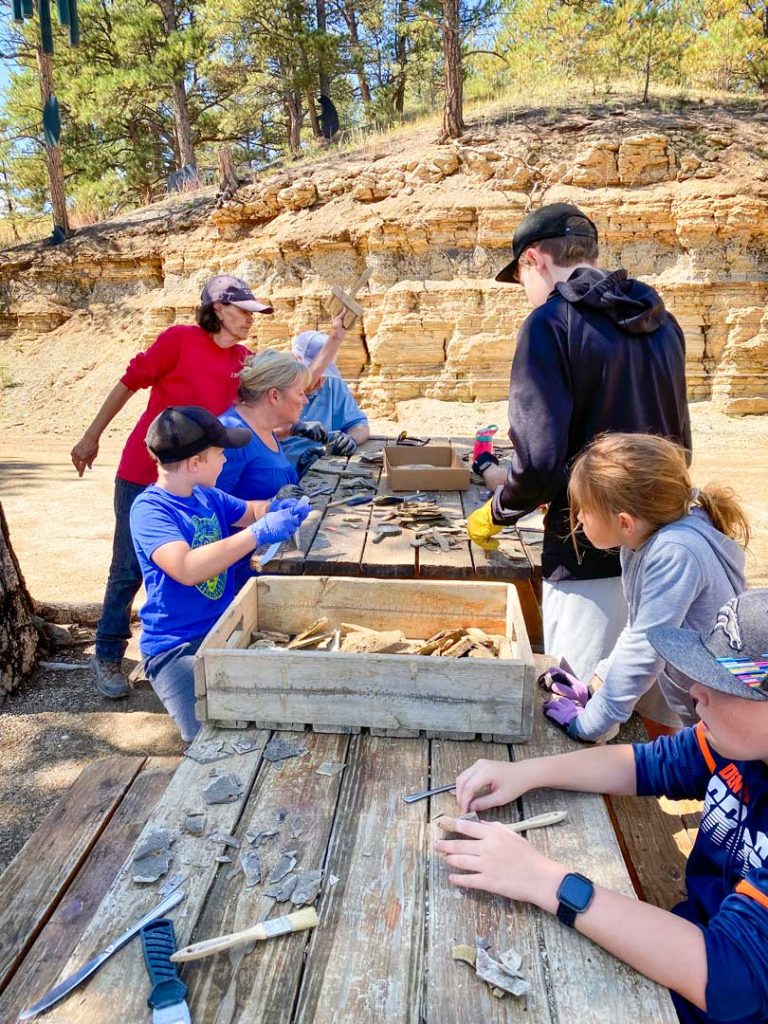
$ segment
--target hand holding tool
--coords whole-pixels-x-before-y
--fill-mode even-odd
[[[348,292],[343,291],[339,286],[332,286],[330,299],[326,305],[326,310],[332,318],[342,315],[342,322],[345,329],[350,329],[363,314],[363,309],[356,300],[356,295],[369,279],[372,273],[372,268],[367,267]]]
[[[495,535],[502,531],[502,527],[494,523],[492,517],[492,501],[488,501],[470,515],[467,519],[467,532],[470,540],[486,551],[495,550],[499,547],[499,542],[493,539]]]
[[[52,1006],[94,973],[104,962],[142,930],[150,921],[162,916],[185,898],[184,890],[178,889],[165,900],[156,906],[81,968],[49,991],[37,1002],[19,1014],[19,1020],[27,1020]]]
[[[292,424],[290,432],[292,436],[302,436],[314,442],[324,445],[328,442],[328,433],[323,425],[320,421],[312,420],[310,421],[298,420]]]
[[[237,946],[315,927],[320,922],[315,907],[311,906],[284,916],[263,921],[248,929],[196,943],[177,951],[170,959],[174,963],[200,959]]]
[[[147,1002],[153,1011],[153,1024],[192,1024],[186,1000],[187,987],[179,977],[177,968],[171,961],[171,955],[176,951],[176,941],[172,921],[167,918],[160,918],[149,923],[143,928],[141,933],[145,964],[153,987]]]
[[[331,454],[348,457],[354,454],[358,445],[353,438],[342,430],[329,433],[329,441],[331,450]]]

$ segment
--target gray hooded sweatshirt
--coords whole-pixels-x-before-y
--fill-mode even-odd
[[[610,655],[597,666],[595,674],[605,682],[589,701],[585,710],[572,727],[582,739],[594,740],[604,736],[615,724],[629,719],[637,701],[658,681],[666,701],[687,726],[697,721],[685,681],[677,675],[674,683],[665,670],[664,662],[646,639],[650,627],[664,625],[702,631],[710,630],[720,607],[744,589],[745,552],[740,545],[716,529],[702,508],[694,507],[688,515],[658,530],[637,550],[621,548],[622,584],[629,608],[628,622]]]

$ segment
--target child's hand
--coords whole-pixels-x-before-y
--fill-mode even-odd
[[[527,762],[514,763],[481,759],[460,774],[456,781],[456,798],[462,813],[466,813],[471,810],[478,811],[507,804],[533,787]],[[487,789],[488,793],[481,796],[476,795]]]
[[[566,871],[562,866],[546,857],[518,834],[511,832],[498,822],[475,822],[458,820],[455,827],[460,834],[468,838],[453,840],[438,839],[434,847],[444,858],[449,867],[466,873],[451,873],[448,881],[460,887],[483,890],[521,901],[530,902],[551,909],[559,885]]]
[[[309,514],[310,509],[308,505],[297,504],[292,507],[269,512],[250,527],[257,545],[267,545],[286,540],[290,538]]]
[[[564,697],[558,697],[544,703],[543,710],[544,715],[565,731],[572,738],[580,738],[578,734],[573,728],[573,722],[584,712],[584,707],[579,703]]]
[[[584,707],[587,703],[591,695],[588,687],[575,676],[563,669],[555,667],[547,670],[538,677],[538,684],[541,689],[572,700]]]

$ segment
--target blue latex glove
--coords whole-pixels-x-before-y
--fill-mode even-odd
[[[287,508],[293,508],[300,504],[303,506],[302,499],[306,496],[302,493],[299,493],[300,489],[297,485],[293,485],[297,492],[296,496],[274,497],[269,503],[267,512],[272,512]]]
[[[322,444],[327,444],[328,436],[326,429],[320,421],[304,421],[298,420],[292,425],[290,433],[297,436],[303,436],[315,442]]]
[[[257,547],[287,540],[292,536],[309,514],[311,506],[295,503],[293,507],[281,509],[269,512],[249,527],[254,537]]]
[[[585,707],[591,696],[588,687],[575,676],[561,668],[550,668],[537,678],[539,687],[545,690],[578,703],[581,707]]]
[[[575,724],[578,718],[584,712],[584,707],[578,703],[565,697],[559,697],[544,703],[543,710],[545,716],[564,731],[570,738],[585,742],[576,730]]]
[[[358,445],[352,437],[340,430],[331,435],[331,453],[335,455],[343,456],[347,457],[353,455]]]

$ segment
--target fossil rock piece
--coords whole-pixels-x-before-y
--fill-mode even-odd
[[[202,792],[203,799],[209,804],[231,803],[238,799],[243,793],[243,782],[237,774],[226,774],[221,776],[217,776]]]

